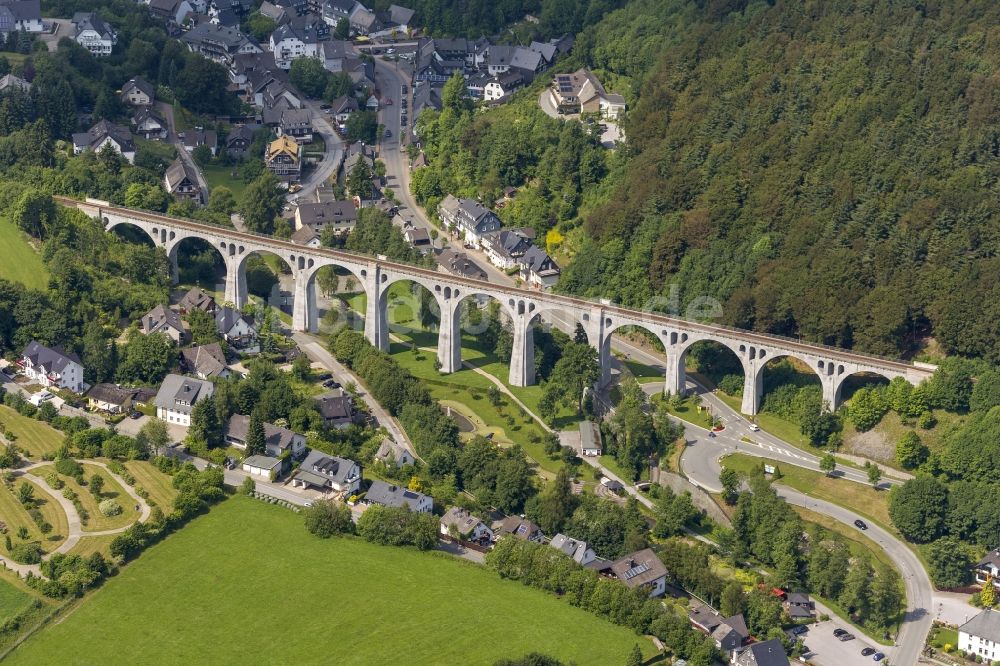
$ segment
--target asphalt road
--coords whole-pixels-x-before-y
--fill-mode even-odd
[[[326,148],[322,159],[301,182],[302,188],[298,193],[292,196],[303,201],[307,200],[317,188],[327,181],[338,169],[344,157],[344,141],[336,134],[327,114],[320,109],[320,103],[315,100],[305,100],[305,107],[311,110],[313,114],[313,119],[312,123],[314,135],[319,135],[324,140]]]

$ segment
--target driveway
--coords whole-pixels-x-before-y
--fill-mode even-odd
[[[162,116],[168,127],[168,135],[166,141],[174,145],[182,162],[196,174],[203,200],[207,205],[209,201],[210,189],[200,169],[186,149],[182,140],[176,131],[173,109],[172,105],[162,101],[156,101],[154,106],[158,113]]]
[[[320,162],[316,164],[308,176],[301,181],[302,188],[295,196],[299,199],[304,201],[312,197],[316,190],[334,176],[344,158],[344,142],[336,133],[329,120],[329,116],[320,109],[320,102],[313,100],[305,100],[305,107],[313,112],[312,125],[314,134],[321,136],[325,144],[325,152]]]

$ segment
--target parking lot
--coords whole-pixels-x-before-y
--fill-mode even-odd
[[[870,643],[862,638],[842,642],[832,634],[838,625],[830,620],[810,625],[809,632],[801,636],[804,643],[811,651],[805,655],[809,661],[820,666],[873,666],[877,663],[869,656],[862,656],[861,652],[865,647],[870,647],[889,656],[891,648]],[[844,627],[850,632],[850,627]]]

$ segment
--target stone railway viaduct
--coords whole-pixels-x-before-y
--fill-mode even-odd
[[[377,348],[388,350],[387,295],[392,284],[406,280],[426,287],[441,309],[437,353],[442,372],[452,373],[461,367],[460,302],[470,297],[488,297],[496,300],[511,321],[514,339],[509,378],[510,385],[523,386],[534,383],[533,325],[545,317],[580,323],[598,354],[605,382],[610,377],[612,333],[624,326],[644,328],[663,344],[666,361],[665,392],[680,392],[685,385],[684,357],[690,346],[700,341],[713,341],[731,350],[742,363],[745,375],[742,412],[754,416],[760,407],[764,365],[775,358],[792,357],[809,366],[820,378],[825,406],[833,410],[839,405],[842,382],[853,374],[868,373],[891,379],[899,376],[914,384],[932,376],[935,366],[888,359],[835,348],[621,307],[611,304],[493,284],[358,254],[325,248],[310,248],[279,239],[148,212],[119,207],[88,198],[85,202],[58,196],[56,202],[101,220],[108,231],[120,225],[131,225],[144,231],[168,256],[176,274],[179,243],[190,238],[200,239],[218,250],[226,266],[225,300],[240,309],[247,303],[246,259],[254,253],[272,253],[286,262],[294,278],[293,329],[301,331],[316,331],[318,324],[315,277],[320,267],[331,266],[347,271],[356,279],[366,293],[365,336]]]

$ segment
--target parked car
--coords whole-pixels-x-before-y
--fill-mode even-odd
[[[841,628],[834,628],[833,632],[833,636],[838,637],[839,639],[839,637],[848,633],[847,631]]]
[[[129,414],[129,418],[133,419],[134,420],[140,419],[143,415],[141,412],[137,411],[133,411]]]
[[[880,652],[876,652],[873,656],[873,660],[877,662],[881,661],[885,658],[884,654]]]
[[[846,633],[838,637],[841,642],[845,642],[850,641],[855,639],[855,635],[848,633]]]
[[[388,129],[386,129],[384,133],[384,138],[391,138],[392,134],[390,130]]]
[[[341,384],[337,381],[333,379],[330,379],[323,382],[322,386],[326,388],[336,389],[341,387]]]
[[[872,655],[877,651],[873,648],[869,647],[866,647],[861,650],[861,655],[864,656],[868,656]]]
[[[386,98],[383,103],[387,106],[392,106],[393,104],[393,100],[390,98]]]
[[[320,107],[321,110],[328,110],[332,108],[330,104],[321,104]]]
[[[401,88],[401,94],[405,95],[408,93],[408,89],[406,85],[402,85]]]
[[[855,527],[856,527],[861,530],[867,530],[867,524],[863,521],[857,518],[854,522]]]
[[[790,630],[795,635],[799,635],[804,634],[808,632],[808,627],[805,625],[797,625]]]

